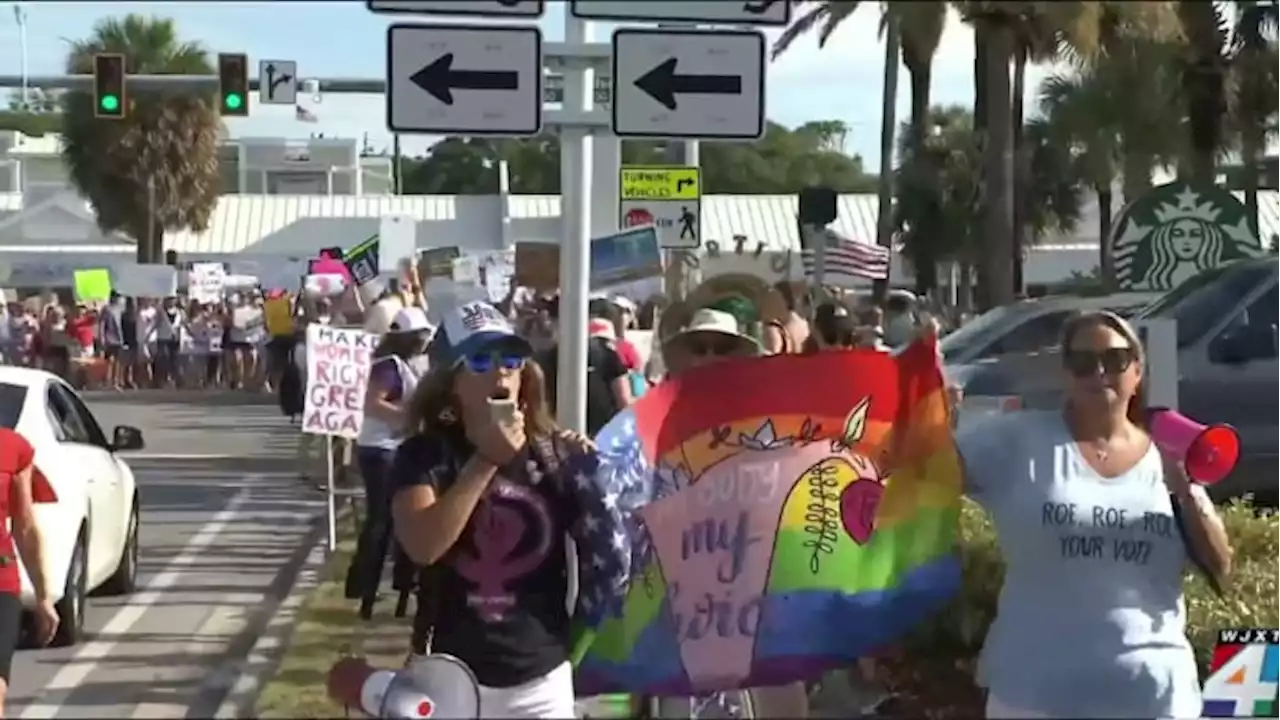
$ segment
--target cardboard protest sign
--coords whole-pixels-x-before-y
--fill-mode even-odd
[[[559,248],[557,244],[536,242],[519,242],[515,246],[514,268],[516,283],[521,286],[532,288],[536,290],[553,290],[559,287]]]
[[[372,361],[372,353],[378,337],[358,329],[342,329],[312,323],[307,329],[306,353],[307,357],[307,378],[302,428],[305,433],[337,436],[354,439],[359,435],[362,424],[364,400]]]
[[[461,256],[460,250],[456,245],[421,250],[418,257],[418,275],[424,280],[431,278],[452,278],[453,261]]]

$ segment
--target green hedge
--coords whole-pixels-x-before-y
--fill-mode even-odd
[[[961,520],[961,547],[964,579],[962,593],[939,617],[908,639],[900,655],[888,663],[893,669],[895,689],[917,697],[920,709],[935,717],[956,715],[956,704],[971,705],[981,697],[975,689],[955,686],[970,683],[976,656],[995,613],[1003,569],[992,527],[984,512],[966,501]],[[1232,627],[1279,627],[1277,599],[1280,592],[1277,559],[1280,554],[1280,525],[1274,512],[1257,510],[1245,503],[1238,502],[1220,509],[1235,551],[1232,575],[1222,597],[1217,596],[1201,577],[1189,572],[1185,584],[1189,634],[1196,651],[1202,673],[1206,667],[1219,628]],[[953,712],[937,712],[950,703]],[[977,709],[970,707],[958,715]]]

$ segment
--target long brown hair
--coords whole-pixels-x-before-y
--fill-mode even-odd
[[[1146,387],[1145,365],[1146,359],[1145,349],[1137,332],[1126,320],[1109,311],[1092,311],[1075,314],[1064,321],[1060,344],[1064,362],[1074,337],[1083,329],[1094,327],[1105,327],[1123,336],[1128,342],[1133,353],[1134,361],[1144,370],[1141,380],[1129,402],[1126,414],[1129,420],[1140,427],[1146,427],[1145,391]]]
[[[432,435],[455,433],[464,429],[462,412],[454,393],[454,382],[460,370],[458,365],[433,367],[418,384],[407,407],[406,433]],[[524,414],[526,434],[530,437],[544,437],[554,434],[559,428],[550,411],[546,396],[547,390],[545,373],[534,359],[528,358],[521,371],[521,385],[518,400],[520,410]]]

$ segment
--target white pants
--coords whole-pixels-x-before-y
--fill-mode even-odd
[[[561,719],[575,717],[575,701],[572,668],[569,662],[565,662],[547,674],[523,684],[506,688],[491,688],[480,685],[480,718]]]
[[[480,704],[478,718],[506,718],[526,720],[561,719],[574,718],[576,714],[572,667],[567,661],[545,675],[517,686],[502,688],[492,688],[481,685],[477,686]],[[441,710],[452,705],[452,701],[440,697]],[[409,668],[423,656],[411,655],[408,661]],[[436,713],[442,717],[447,717],[447,711]]]

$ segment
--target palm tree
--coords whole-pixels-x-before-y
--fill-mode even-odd
[[[1088,61],[1078,62],[1076,68],[1048,77],[1040,87],[1040,109],[1062,143],[1073,151],[1077,175],[1096,194],[1099,213],[1100,273],[1104,279],[1112,278],[1113,268],[1109,239],[1113,212],[1113,182],[1122,174],[1124,203],[1131,203],[1150,188],[1150,176],[1155,167],[1178,157],[1182,144],[1182,105],[1177,72],[1170,71],[1172,44],[1128,37],[1121,34],[1104,39],[1104,51]]]
[[[887,51],[894,54],[893,43],[899,43],[902,60],[910,76],[911,106],[907,137],[909,147],[914,147],[923,142],[928,132],[932,61],[937,49],[947,17],[948,3],[935,0],[922,0],[918,2],[881,2],[881,29],[886,35]],[[799,37],[817,28],[819,47],[823,47],[838,27],[851,16],[860,4],[857,0],[827,0],[797,19],[776,41],[773,51],[775,60]],[[887,210],[891,179],[884,169],[892,166],[886,150],[894,147],[893,134],[897,94],[896,65],[886,62],[882,109],[881,169],[881,231],[890,220]],[[877,295],[884,293],[885,283],[878,282],[876,286]]]
[[[1202,0],[1177,0],[1177,12],[1186,40],[1181,66],[1183,94],[1188,122],[1188,139],[1189,149],[1183,173],[1190,182],[1211,187],[1216,181],[1216,158],[1225,138],[1226,94],[1229,61],[1226,52],[1230,25],[1222,8],[1215,3]]]
[[[881,2],[882,30],[887,20],[883,14],[894,13],[899,24],[902,62],[910,74],[911,113],[906,134],[914,144],[922,141],[928,133],[931,86],[932,64],[947,19],[948,3],[930,0],[918,2]],[[797,20],[780,35],[774,46],[773,56],[776,60],[800,37],[817,29],[819,47],[823,47],[840,25],[851,16],[862,3],[855,1],[828,0],[819,4]]]
[[[1257,236],[1258,206],[1257,194],[1260,166],[1265,150],[1268,128],[1273,126],[1278,104],[1277,77],[1278,64],[1276,38],[1280,7],[1274,2],[1239,1],[1235,3],[1236,17],[1229,54],[1235,90],[1232,117],[1235,121],[1242,163],[1245,201],[1253,231]]]
[[[73,184],[90,200],[103,233],[122,232],[137,241],[138,262],[159,262],[163,254],[163,235],[166,230],[205,230],[220,196],[217,151],[222,125],[211,94],[150,92],[131,87],[126,93],[127,115],[121,120],[95,119],[92,98],[85,92],[70,92],[63,98],[63,156]],[[128,74],[213,75],[207,51],[198,44],[180,41],[173,20],[134,15],[101,21],[90,38],[74,43],[66,63],[68,74],[92,74],[94,54],[107,52],[124,54]]]

